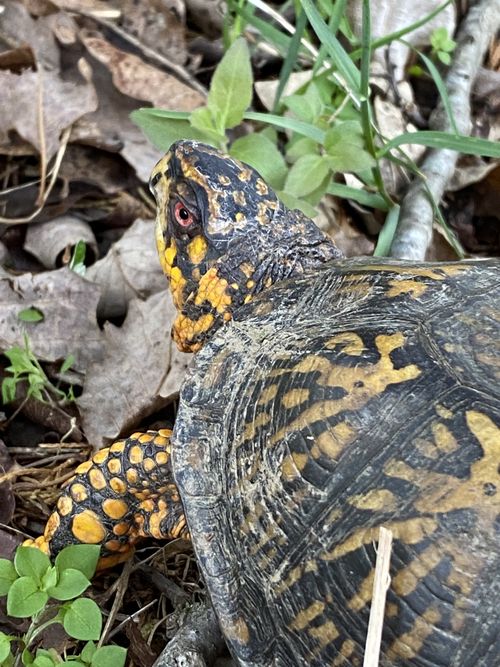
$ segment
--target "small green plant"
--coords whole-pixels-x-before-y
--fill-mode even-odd
[[[436,58],[440,60],[443,64],[448,65],[451,63],[451,54],[456,46],[456,42],[450,37],[446,28],[444,27],[439,27],[434,30],[431,36],[432,55]]]
[[[85,241],[81,240],[76,243],[74,247],[71,259],[69,263],[69,268],[80,276],[84,276],[87,268],[85,264],[86,250],[86,246]]]
[[[71,386],[66,393],[50,381],[30,347],[28,336],[24,335],[24,347],[14,346],[2,353],[9,359],[10,365],[4,370],[11,374],[2,380],[2,398],[4,403],[12,402],[15,398],[18,383],[27,382],[27,398],[32,397],[42,402],[50,403],[55,400],[61,403],[75,400]],[[61,374],[65,373],[74,363],[74,355],[69,355],[63,362],[60,369]],[[27,309],[19,314],[25,313],[33,309]]]
[[[32,547],[18,547],[13,560],[0,559],[0,595],[7,596],[7,614],[14,618],[30,618],[30,625],[22,636],[10,635],[0,632],[0,666],[15,667],[19,665],[38,667],[72,666],[99,667],[122,667],[125,663],[126,649],[115,646],[97,647],[94,642],[100,639],[102,627],[102,614],[97,604],[88,597],[80,597],[89,586],[98,561],[100,548],[94,545],[73,545],[61,550],[53,565],[47,555]],[[49,625],[60,623],[70,637],[86,642],[80,654],[60,656],[53,648],[33,648],[33,644]]]

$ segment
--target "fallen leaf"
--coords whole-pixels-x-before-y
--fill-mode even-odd
[[[0,30],[6,43],[16,47],[28,45],[34,53],[37,61],[43,68],[51,71],[58,72],[60,68],[60,54],[52,30],[49,17],[42,16],[35,20],[21,2],[11,1],[3,4],[3,10],[0,14]]]
[[[98,316],[107,319],[123,315],[127,310],[128,302],[135,298],[144,299],[157,292],[165,290],[166,280],[160,266],[154,240],[153,222],[139,219],[125,232],[120,240],[113,244],[105,257],[94,264],[87,270],[86,279],[101,285],[101,297],[97,308]]]
[[[135,99],[148,101],[156,107],[179,111],[191,111],[205,103],[205,97],[174,77],[146,63],[137,56],[116,48],[103,38],[83,30],[79,33],[81,39],[91,55],[108,68],[112,75],[113,82],[117,89],[124,94]]]
[[[0,524],[7,524],[11,521],[15,507],[15,502],[11,482],[8,480],[3,481],[2,478],[10,469],[14,464],[14,463],[10,456],[9,451],[2,439],[0,439]]]
[[[102,362],[93,364],[88,368],[83,394],[76,400],[82,417],[82,423],[87,439],[97,448],[114,440],[120,435],[128,432],[145,417],[168,403],[169,396],[178,390],[191,356],[178,351],[170,336],[170,329],[176,314],[167,291],[153,295],[146,302],[135,299],[130,302],[127,317],[120,328],[108,323],[104,327],[104,344],[105,356]]]
[[[84,371],[90,362],[98,362],[102,357],[102,335],[96,321],[96,308],[100,293],[99,287],[66,268],[54,271],[46,272],[35,275],[28,273],[10,278],[0,277],[0,350],[4,351],[13,346],[24,346],[24,334],[28,335],[31,349],[38,359],[48,361],[60,361],[72,353],[75,357],[74,369]],[[18,312],[31,307],[35,307],[45,315],[43,321],[36,323],[25,323],[18,319]]]
[[[40,224],[31,224],[28,228],[25,239],[24,248],[40,261],[44,267],[51,269],[62,265],[61,256],[68,248],[72,249],[79,241],[83,241],[87,247],[87,253],[91,253],[95,258],[98,254],[97,243],[91,227],[87,223],[72,215],[65,215]]]

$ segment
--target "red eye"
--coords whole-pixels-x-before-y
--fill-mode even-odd
[[[194,215],[186,208],[182,202],[176,202],[174,209],[174,214],[176,222],[180,225],[184,227],[189,227],[195,220]]]

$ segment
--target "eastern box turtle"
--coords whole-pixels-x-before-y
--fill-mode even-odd
[[[72,540],[103,544],[104,559],[120,559],[138,537],[190,535],[224,635],[239,664],[248,666],[361,665],[371,602],[378,527],[390,528],[394,536],[380,665],[491,667],[500,665],[500,405],[499,372],[500,269],[496,260],[419,265],[375,259],[343,259],[333,242],[300,212],[287,210],[253,169],[199,142],[177,142],[155,168],[150,182],[158,204],[156,235],[160,257],[179,313],[172,334],[182,350],[199,351],[182,389],[175,430],[136,434],[97,453],[69,482],[39,544],[56,551]]]

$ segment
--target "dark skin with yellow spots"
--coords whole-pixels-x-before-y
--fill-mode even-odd
[[[500,441],[499,330],[500,267],[495,261],[428,264],[339,259],[337,247],[301,213],[287,210],[253,169],[200,143],[176,142],[153,171],[151,184],[158,204],[156,235],[160,259],[179,313],[172,332],[181,350],[201,349],[182,389],[174,432],[136,434],[95,455],[67,485],[38,545],[54,553],[71,541],[102,543],[105,565],[124,559],[140,536],[175,537],[191,535],[198,561],[228,645],[239,664],[263,667],[361,665],[369,615],[379,526],[392,530],[394,540],[380,664],[386,667],[497,667],[500,650],[500,567],[498,445]]]

